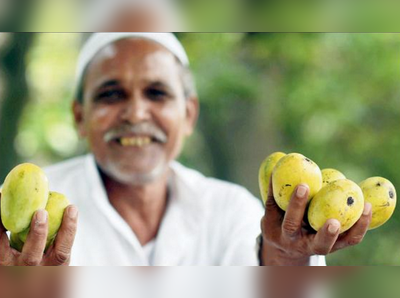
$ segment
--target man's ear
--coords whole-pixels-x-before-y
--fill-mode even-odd
[[[79,134],[82,138],[86,137],[86,131],[84,123],[84,110],[83,105],[76,100],[74,100],[72,106],[73,113],[76,126]]]
[[[192,135],[193,132],[198,120],[200,109],[199,101],[197,97],[193,96],[193,97],[186,99],[186,130],[185,135],[188,136]]]

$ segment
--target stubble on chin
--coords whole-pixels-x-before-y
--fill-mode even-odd
[[[118,163],[112,162],[108,162],[106,166],[101,170],[108,176],[112,179],[119,183],[126,185],[135,186],[143,186],[155,182],[163,177],[165,173],[169,170],[169,165],[167,161],[162,161],[155,167],[151,171],[146,173],[142,173],[132,172],[131,170],[125,169],[123,165]]]

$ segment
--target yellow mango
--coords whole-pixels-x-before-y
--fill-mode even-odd
[[[46,209],[49,214],[49,228],[48,239],[54,238],[58,232],[61,226],[65,209],[70,205],[69,200],[62,194],[55,192],[50,192],[49,200]]]
[[[307,184],[310,189],[310,193],[309,197],[310,199],[322,188],[322,176],[321,171],[317,164],[303,155],[296,153],[291,153],[282,158],[276,165],[272,174],[272,178],[274,197],[278,205],[282,210],[286,211],[295,188],[300,184]]]
[[[15,167],[8,175],[5,180],[2,191],[1,208],[1,217],[4,227],[12,233],[19,233],[27,229],[30,225],[33,215],[37,210],[46,208],[49,192],[48,180],[43,171],[35,165],[26,163]]]
[[[350,229],[361,217],[364,207],[364,197],[361,188],[355,183],[347,179],[343,179],[334,181],[322,188],[311,201],[308,210],[308,220],[312,228],[316,231],[323,227],[328,219],[335,219],[339,221],[341,225],[340,234]]]
[[[268,193],[270,180],[272,172],[275,166],[279,161],[279,160],[285,156],[286,156],[286,154],[281,152],[275,152],[267,157],[262,163],[259,170],[259,186],[262,199],[264,205],[268,198]]]
[[[64,213],[65,209],[70,205],[70,203],[67,198],[63,195],[56,192],[50,192],[46,209],[48,213],[48,227],[47,246],[54,239],[59,230],[61,226]],[[25,243],[30,230],[28,229],[19,234],[21,241]]]
[[[371,203],[372,207],[372,220],[369,229],[370,230],[377,228],[381,226],[389,220],[393,214],[396,206],[397,199],[395,187],[393,185],[390,181],[384,178],[380,177],[371,177],[360,183],[360,186],[362,190],[364,195],[365,201]]]
[[[342,179],[346,179],[345,175],[339,171],[335,169],[327,168],[329,169],[324,169],[320,172],[322,172],[323,183],[323,187],[332,182],[338,180]]]

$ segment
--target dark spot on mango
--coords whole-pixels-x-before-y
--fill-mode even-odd
[[[311,160],[307,158],[304,159],[308,162],[311,162]]]
[[[394,193],[391,189],[389,192],[389,196],[392,200],[394,197]]]
[[[284,185],[287,187],[291,187],[293,185],[289,184]]]
[[[354,203],[354,199],[351,197],[350,196],[347,200],[347,204],[348,206],[352,206]]]
[[[377,186],[380,187],[381,185],[380,181],[379,183],[378,181]]]
[[[19,178],[23,179],[21,178],[24,178],[25,173],[26,172],[22,171],[18,174]]]

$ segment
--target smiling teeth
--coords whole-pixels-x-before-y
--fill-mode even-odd
[[[121,138],[121,145],[124,146],[129,146],[142,147],[147,145],[151,143],[151,138],[149,137],[123,137],[125,138]]]

